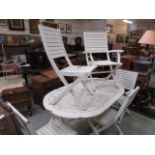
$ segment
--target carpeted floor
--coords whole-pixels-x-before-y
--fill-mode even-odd
[[[155,119],[155,88],[146,87],[146,88],[141,89],[138,93],[136,97],[129,107],[129,109],[141,114],[151,118]]]

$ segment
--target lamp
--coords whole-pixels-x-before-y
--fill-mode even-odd
[[[145,31],[145,32],[138,42],[138,43],[145,44],[155,45],[155,31],[151,30],[149,30]]]
[[[155,31],[151,30],[149,30],[145,31],[145,32],[138,42],[138,43],[150,45],[155,45]],[[153,60],[152,73],[155,65],[155,58],[153,58],[152,62]],[[153,53],[153,49],[152,47],[152,51]]]

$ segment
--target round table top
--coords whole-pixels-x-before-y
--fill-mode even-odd
[[[64,91],[66,86],[61,87],[50,92],[45,96],[43,102],[45,109],[49,110],[50,111],[55,115],[59,117],[70,119],[87,118],[92,118],[98,116],[104,112],[111,106],[122,96],[124,92],[124,88],[119,84],[118,83],[116,88],[115,84],[113,80],[105,80],[107,81],[99,80],[94,80],[95,91],[94,91],[93,95],[91,94],[87,91],[86,90],[81,83],[80,83],[75,86],[74,87],[73,91],[66,93],[66,95],[55,104],[52,104],[53,100],[58,96]],[[91,88],[92,84],[90,81],[86,83],[87,86]]]
[[[20,76],[22,75],[9,75],[11,76],[0,77],[0,92],[1,94],[4,89],[8,89],[12,88],[21,87],[25,85],[25,79]]]

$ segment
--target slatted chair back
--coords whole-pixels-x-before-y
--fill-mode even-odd
[[[72,65],[72,64],[66,52],[63,42],[61,34],[60,29],[56,29],[47,27],[48,26],[38,25],[41,37],[45,51],[49,60],[55,71],[63,83],[66,85],[68,84],[66,80],[60,71],[56,63],[55,64],[55,59],[64,57],[66,60],[68,64],[68,65]]]
[[[23,133],[24,134],[32,135],[36,134],[35,131],[32,126],[29,120],[18,111],[13,105],[8,102],[7,103],[7,104],[11,109],[15,116],[18,122]]]
[[[88,65],[92,62],[94,62],[94,59],[92,54],[95,53],[106,53],[107,60],[110,60],[110,58],[108,50],[108,46],[107,33],[105,32],[84,32],[84,44],[86,55],[86,60]]]
[[[76,134],[76,132],[67,126],[61,121],[55,118],[56,119],[51,118],[51,119],[47,124],[43,126],[39,129],[36,132],[33,128],[33,127],[28,119],[24,116],[13,106],[9,103],[6,104],[11,108],[11,109],[15,115],[19,124],[20,124],[20,127],[23,132],[23,134],[34,135],[38,134],[45,135],[52,135],[57,134],[55,135],[66,134],[64,135],[71,134]]]
[[[125,97],[122,104],[121,105],[115,117],[115,121],[116,121],[120,118],[122,117],[120,116],[123,116],[125,111],[127,108],[132,102],[136,96],[140,88],[137,86],[136,88],[131,90],[129,94],[126,96]]]
[[[130,90],[135,88],[136,83],[138,75],[138,73],[136,72],[125,70],[120,69],[116,71],[116,82],[120,83],[125,89]]]
[[[108,46],[107,33],[105,32],[84,32],[84,39],[85,51],[89,53],[104,53],[105,51],[105,54],[108,50]]]

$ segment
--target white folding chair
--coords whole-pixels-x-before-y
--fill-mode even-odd
[[[133,71],[124,70],[122,69],[118,69],[116,72],[116,81],[122,85],[126,90],[130,90],[135,88],[136,83],[138,75],[138,73]]]
[[[14,106],[9,103],[6,104],[11,108],[11,109],[16,117],[18,122],[20,125],[21,131],[22,129],[23,134],[34,135],[36,134],[41,135],[73,135],[78,133],[63,123],[60,119],[56,118],[51,118],[49,122],[45,125],[36,131],[33,128],[33,127],[28,119],[19,112]]]
[[[23,134],[28,135],[32,135],[36,134],[34,129],[32,125],[29,120],[16,109],[11,103],[7,102],[6,103],[11,109],[14,114],[14,115],[16,118],[20,126],[20,128],[23,133]]]
[[[119,109],[116,109],[112,107],[110,108],[104,113],[100,116],[94,119],[94,122],[98,124],[96,126],[93,124],[92,124],[94,128],[94,133],[97,134],[98,134],[104,130],[109,128],[110,126],[114,124],[119,132],[119,134],[123,134],[122,130],[121,130],[119,125],[123,117],[125,110],[131,103],[134,99],[139,90],[139,87],[135,87],[137,88],[131,90],[129,94],[124,98],[121,105]]]
[[[64,76],[67,76],[78,77],[84,74],[86,74],[89,76],[91,76],[91,72],[96,68],[96,65],[83,66],[73,65],[68,56],[65,49],[62,38],[61,34],[60,29],[55,29],[47,27],[48,26],[39,25],[39,29],[41,37],[45,50],[46,53],[49,60],[51,64],[58,76],[60,78],[64,85],[67,85],[68,83]],[[56,60],[58,58],[65,58],[68,64],[68,66],[60,70],[55,62],[55,58]]]
[[[122,85],[126,91],[125,92],[123,96],[113,105],[113,107],[118,108],[119,105],[120,107],[120,104],[125,96],[126,95],[133,89],[135,88],[136,83],[138,75],[138,73],[133,71],[124,70],[122,69],[118,69],[116,72],[116,82]],[[126,112],[129,114],[128,108],[127,110],[126,108]]]
[[[124,51],[120,50],[108,50],[108,40],[107,33],[105,32],[84,32],[84,42],[86,57],[87,65],[94,64],[100,67],[101,66],[109,66],[110,70],[106,71],[99,71],[93,72],[93,74],[108,73],[110,74],[106,77],[109,78],[112,76],[115,81],[115,77],[114,75],[115,71],[123,64],[120,61],[120,53]],[[96,54],[94,53],[99,53],[101,54],[105,53],[106,55],[106,59],[104,60],[94,60],[93,54]],[[117,59],[116,61],[112,61],[110,57],[110,54],[114,54],[113,53],[117,54]]]

